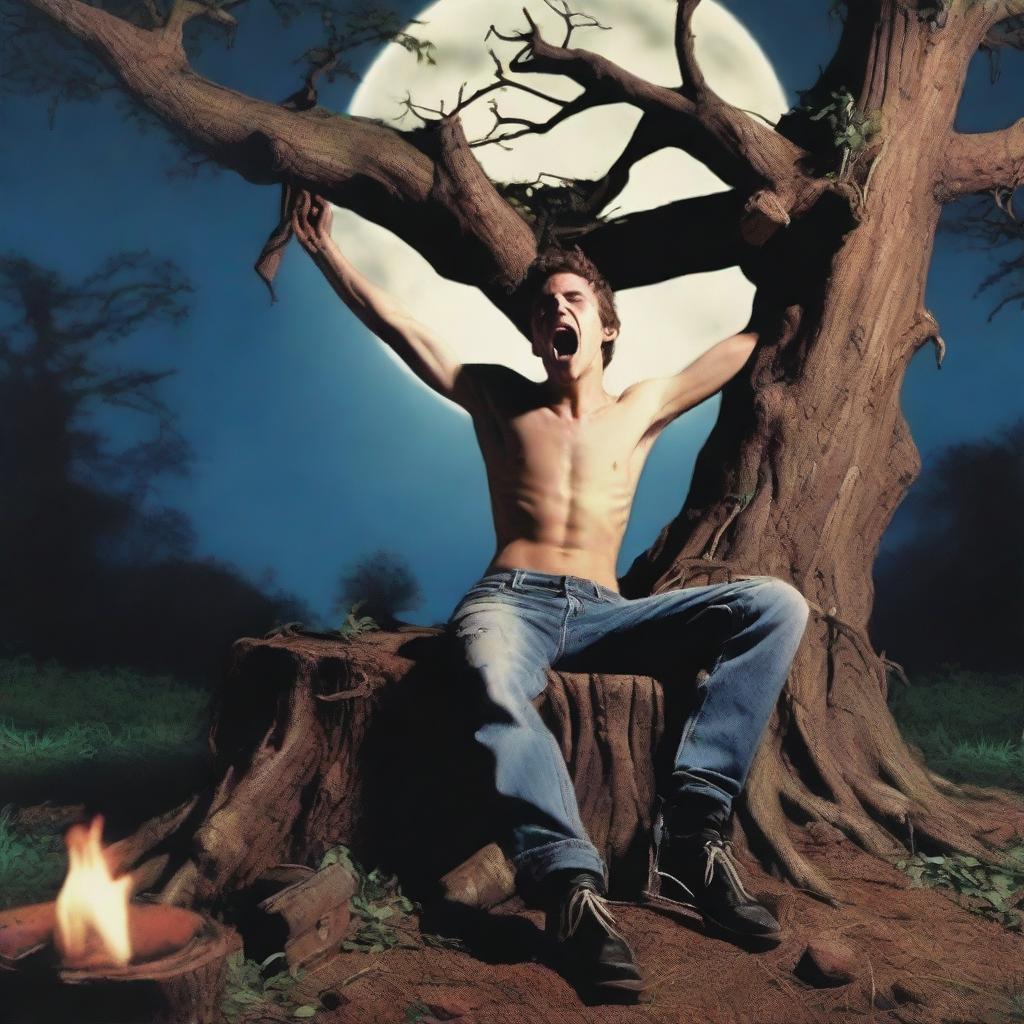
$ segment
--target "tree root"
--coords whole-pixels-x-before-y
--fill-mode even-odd
[[[946,852],[968,854],[993,865],[1007,863],[990,836],[1000,827],[992,824],[992,811],[998,808],[1004,832],[1024,831],[1024,803],[1017,794],[957,786],[926,768],[902,738],[871,675],[840,665],[824,709],[819,689],[814,710],[798,696],[805,691],[814,701],[814,689],[803,685],[811,658],[796,661],[789,692],[783,702],[785,728],[777,722],[762,744],[746,786],[746,805],[751,819],[785,874],[797,885],[832,903],[839,897],[835,885],[799,851],[786,831],[791,818],[825,822],[843,832],[865,850],[890,861],[921,842]]]

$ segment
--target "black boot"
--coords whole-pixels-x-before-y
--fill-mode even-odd
[[[745,889],[729,842],[725,840],[721,830],[724,824],[721,818],[708,820],[701,832],[685,835],[664,834],[659,848],[657,867],[664,894],[699,911],[705,920],[732,934],[759,940],[778,940],[782,930],[775,917]]]
[[[636,964],[633,952],[618,927],[604,897],[603,880],[591,871],[561,873],[551,881],[545,932],[558,943],[566,974],[579,987],[600,997],[615,995],[619,998],[644,991],[648,984]]]

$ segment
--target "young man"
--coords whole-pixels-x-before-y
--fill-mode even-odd
[[[533,348],[548,374],[537,384],[498,364],[462,364],[440,338],[396,308],[389,297],[355,270],[330,239],[331,206],[304,193],[292,221],[297,235],[343,301],[429,385],[470,412],[485,461],[498,548],[483,577],[463,597],[450,617],[456,675],[474,712],[475,738],[492,756],[503,842],[523,897],[547,907],[547,929],[561,946],[569,973],[598,995],[642,990],[647,985],[606,902],[606,870],[581,821],[572,784],[557,743],[530,702],[545,689],[547,667],[613,633],[627,645],[636,626],[662,619],[682,648],[700,639],[708,609],[727,612],[731,627],[681,736],[664,809],[664,838],[658,853],[658,871],[687,892],[687,901],[718,926],[746,937],[774,938],[779,924],[744,888],[724,837],[733,801],[742,789],[755,751],[805,628],[809,605],[794,587],[770,576],[679,590],[627,601],[617,591],[616,560],[641,470],[656,438],[669,422],[722,387],[745,364],[758,338],[749,330],[718,343],[679,374],[634,383],[615,398],[603,390],[603,371],[613,353],[619,326],[611,289],[579,249],[536,260],[520,290]]]

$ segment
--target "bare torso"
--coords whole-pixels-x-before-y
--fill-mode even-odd
[[[496,536],[496,552],[487,570],[518,568],[584,577],[618,591],[615,566],[640,475],[656,435],[637,406],[613,398],[607,405],[578,419],[567,419],[548,406],[541,386],[501,366],[476,364],[483,400],[472,416],[486,468]]]

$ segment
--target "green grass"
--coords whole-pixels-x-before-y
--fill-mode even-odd
[[[931,674],[914,678],[909,688],[893,684],[891,708],[904,736],[921,749],[930,767],[953,781],[1006,787],[1024,790],[1024,676],[984,674],[948,667]]]
[[[175,804],[200,787],[207,771],[208,693],[165,676],[145,676],[121,669],[77,671],[20,658],[0,661],[0,907],[52,898],[67,868],[60,829],[19,825],[16,808],[43,803],[83,805],[82,815],[102,812],[107,819],[106,836]]]
[[[946,667],[932,674],[913,678],[910,688],[895,685],[891,693],[891,708],[904,736],[922,750],[929,767],[953,781],[1024,790],[1024,675],[989,675]],[[915,885],[937,887],[948,891],[960,904],[1015,931],[1024,928],[1024,845],[1017,844],[1004,851],[1009,862],[1003,866],[984,865],[975,858],[958,854],[932,855],[917,852],[895,864],[909,875]]]
[[[51,663],[39,665],[24,658],[0,661],[0,803],[24,805],[45,801],[102,805],[117,794],[119,803],[136,805],[152,787],[154,800],[165,798],[168,778],[173,788],[188,789],[206,758],[205,732],[208,722],[208,693],[164,676],[146,676],[120,669],[105,671],[73,671]]]
[[[70,727],[86,723],[107,723],[118,728],[147,727],[159,722],[180,729],[191,729],[204,716],[208,697],[204,691],[184,684],[169,676],[146,676],[124,669],[73,671],[51,662],[38,664],[27,658],[0,659],[0,718],[12,721],[17,728],[43,731]]]

